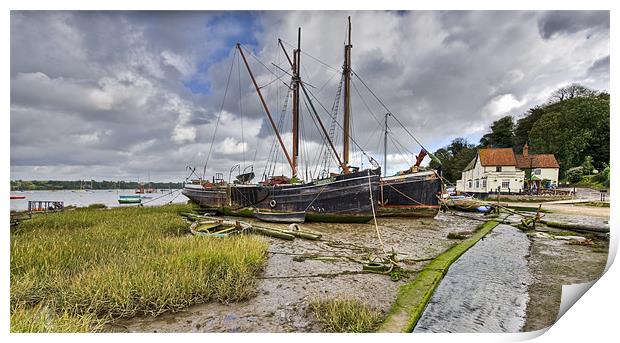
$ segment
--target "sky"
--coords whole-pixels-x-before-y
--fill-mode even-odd
[[[432,152],[460,136],[475,144],[493,121],[510,114],[517,120],[530,108],[546,102],[555,89],[575,82],[597,90],[609,90],[610,33],[608,11],[353,11],[188,12],[12,11],[10,17],[10,149],[11,179],[114,180],[183,181],[189,174],[187,167],[196,167],[196,173],[202,175],[206,160],[206,177],[220,171],[225,178],[252,167],[259,179],[269,161],[273,161],[272,173],[291,175],[280,148],[275,145],[273,131],[235,46],[239,41],[275,121],[282,124],[282,135],[289,151],[291,146],[290,101],[285,108],[289,68],[277,41],[280,37],[291,55],[298,27],[302,27],[301,48],[302,80],[307,84],[320,118],[328,128],[333,126],[337,151],[342,151],[342,104],[333,124],[330,115],[339,87],[348,15],[352,22],[352,99],[352,165],[370,167],[368,155],[383,165],[383,119],[388,110],[406,127],[406,131],[392,118],[388,118],[388,175],[408,167],[421,147],[410,135]],[[308,106],[302,102],[300,173],[303,179],[320,174],[325,146]],[[334,158],[327,156],[329,171],[336,172]]]

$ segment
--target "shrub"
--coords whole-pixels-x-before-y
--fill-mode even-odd
[[[318,321],[322,323],[324,330],[330,332],[370,332],[374,330],[380,322],[381,316],[379,311],[373,309],[357,300],[353,299],[340,298],[338,299],[331,299],[315,300],[310,303],[310,307]]]

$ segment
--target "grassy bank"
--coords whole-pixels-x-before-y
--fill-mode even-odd
[[[100,323],[121,317],[131,317],[144,314],[156,315],[166,311],[176,311],[193,304],[214,300],[222,302],[242,300],[253,295],[256,275],[262,268],[266,260],[266,243],[258,238],[247,236],[218,239],[189,236],[188,225],[177,213],[190,210],[187,205],[170,205],[158,207],[135,207],[106,210],[90,209],[38,216],[22,223],[11,231],[11,282],[11,331],[31,331],[62,332],[66,326],[82,332],[86,321],[89,330],[97,330]],[[39,318],[47,318],[44,326]]]

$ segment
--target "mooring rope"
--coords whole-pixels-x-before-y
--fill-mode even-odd
[[[368,180],[370,199],[373,216],[375,227],[376,233],[381,246],[382,250],[385,255],[386,252],[385,247],[380,234],[378,227],[375,210],[374,206],[374,202],[372,194],[372,189],[370,179],[370,170],[368,170]]]

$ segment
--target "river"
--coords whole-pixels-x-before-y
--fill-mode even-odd
[[[65,206],[73,205],[79,207],[87,206],[91,204],[98,203],[104,204],[109,207],[128,206],[137,206],[135,205],[119,205],[118,200],[120,195],[135,195],[133,188],[125,190],[69,190],[47,191],[12,191],[10,196],[25,196],[25,199],[14,199],[10,200],[10,210],[28,210],[28,201],[63,201]],[[145,205],[162,205],[171,201],[175,203],[182,203],[188,200],[184,195],[180,194],[180,190],[171,190],[166,189],[162,191],[160,190],[155,193],[148,193],[143,195],[151,198],[144,198],[141,202]]]
[[[501,224],[462,256],[452,265],[431,299],[425,311],[415,327],[414,332],[519,332],[525,321],[528,298],[528,286],[531,282],[527,259],[529,252],[530,242],[526,234],[511,226]]]

